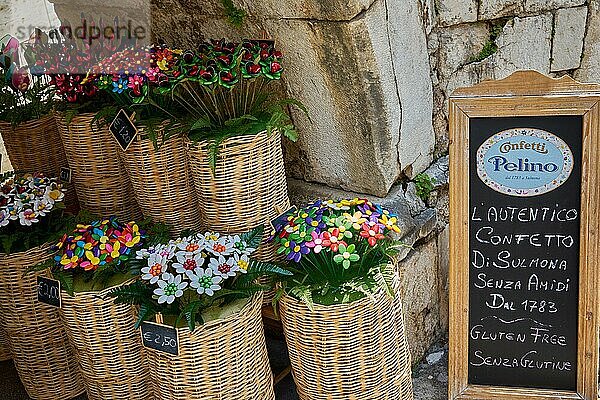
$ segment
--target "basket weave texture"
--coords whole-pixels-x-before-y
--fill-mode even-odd
[[[171,228],[171,234],[176,236],[182,231],[187,229],[200,230],[200,217],[198,211],[198,206],[186,157],[184,141],[180,135],[169,138],[156,152],[152,142],[143,136],[143,127],[138,127],[138,136],[125,152],[118,148],[119,153],[130,179],[137,202],[141,207],[144,216],[156,222],[162,222],[168,224]]]
[[[222,319],[209,322],[199,327],[192,333],[186,328],[178,328],[179,340],[179,357],[148,349],[149,363],[156,390],[156,398],[163,400],[274,400],[273,379],[269,364],[261,316],[262,294],[257,294],[237,313]]]
[[[37,275],[50,276],[48,271],[24,275],[28,267],[32,266],[48,258],[48,244],[28,251],[8,255],[4,254],[0,255],[0,312],[2,316],[2,326],[8,337],[15,366],[28,395],[33,399],[40,400],[70,399],[84,392],[83,380],[72,350],[67,340],[65,331],[60,321],[58,309],[37,301]]]
[[[388,297],[382,289],[375,294],[375,302],[367,297],[349,304],[326,306],[315,304],[313,312],[303,303],[286,294],[281,300],[280,313],[298,393],[300,400],[412,400],[411,359],[404,328],[402,308],[398,289],[394,300]]]
[[[52,115],[48,115],[38,119],[21,123],[17,126],[13,126],[9,123],[2,121],[0,123],[0,131],[13,169],[20,171],[35,172],[43,172],[49,175],[58,176],[60,172],[60,167],[67,167],[67,162],[57,126]]]
[[[60,316],[66,328],[68,338],[73,348],[82,373],[89,400],[153,400],[147,365],[139,331],[134,328],[135,310],[134,306],[123,304],[114,304],[114,299],[106,297],[111,288],[96,292],[75,293],[73,297],[62,292],[62,305]]]
[[[0,361],[6,361],[12,358],[10,350],[8,338],[7,338],[6,334],[3,329],[0,329]],[[2,326],[2,324],[0,321],[0,326]]]
[[[90,126],[95,114],[90,113],[75,115],[68,126],[64,114],[55,113],[56,119],[70,167],[72,171],[72,177],[80,204],[81,208],[101,217],[115,215],[125,221],[135,220],[141,216],[141,212],[133,194],[133,190],[126,171],[122,165],[117,152],[118,145],[106,126],[102,128]]]
[[[208,141],[194,143],[188,140],[186,146],[198,201],[201,221],[203,228],[224,233],[241,233],[252,229],[261,224],[267,223],[279,215],[277,209],[288,211],[290,203],[288,196],[280,133],[274,132],[270,135],[265,131],[253,135],[242,135],[226,139],[220,145],[214,174],[209,163]],[[270,262],[275,256],[275,245],[271,243],[263,243],[254,255],[259,259]],[[270,232],[269,227],[265,231],[265,240]]]
[[[25,122],[15,127],[9,123],[0,121],[0,132],[12,167],[15,171],[32,172],[41,172],[48,176],[60,177],[60,167],[67,167],[68,163],[65,152],[55,119],[52,114],[38,119]],[[65,203],[68,207],[77,207],[77,197],[72,184],[65,183],[66,194]]]

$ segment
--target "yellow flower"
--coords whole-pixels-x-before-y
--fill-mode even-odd
[[[97,265],[100,263],[100,259],[94,255],[91,251],[86,251],[85,253],[86,257],[92,264],[93,265]]]
[[[365,203],[365,201],[366,200],[362,199],[355,198],[350,200],[345,199],[340,201],[340,204],[344,206],[352,206],[359,205]]]
[[[366,222],[366,218],[364,218],[362,212],[358,211],[356,211],[352,216],[348,213],[344,213],[343,215],[346,219],[347,221],[352,223],[353,228],[356,230],[360,230],[363,223]]]
[[[389,218],[388,215],[384,214],[379,218],[379,222],[380,222],[385,225],[386,228],[393,231],[397,233],[400,233],[400,229],[397,225],[397,219],[398,218],[394,217]]]

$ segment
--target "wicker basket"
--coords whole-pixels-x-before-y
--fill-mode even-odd
[[[38,400],[70,399],[84,392],[83,381],[73,352],[67,340],[65,331],[60,321],[58,309],[37,301],[37,283],[36,274],[23,275],[29,267],[42,261],[48,257],[48,246],[42,246],[25,252],[8,255],[4,254],[0,255],[0,310],[4,330],[8,336],[15,366],[28,395],[32,398]],[[48,277],[48,271],[38,273]]]
[[[290,204],[288,196],[280,133],[269,134],[265,131],[254,135],[243,135],[227,139],[221,143],[214,173],[209,164],[208,142],[193,143],[188,140],[186,146],[198,201],[203,228],[224,233],[241,233],[252,229],[261,224],[268,223],[279,214],[278,209],[286,212]],[[266,261],[271,261],[275,255],[275,245],[271,243],[264,243],[256,252],[257,258]],[[270,232],[266,228],[265,238]]]
[[[17,171],[30,172],[41,172],[47,175],[56,177],[60,176],[61,167],[69,167],[58,129],[53,114],[38,119],[25,122],[15,127],[6,122],[0,122],[0,133],[13,169]],[[77,197],[72,184],[65,183],[66,194],[65,203],[72,211],[77,212]]]
[[[411,362],[409,350],[405,334],[401,303],[398,289],[394,300],[390,298],[381,290],[375,294],[375,303],[372,299],[366,298],[347,304],[327,306],[315,305],[312,313],[305,304],[289,296],[283,296],[280,305],[280,312],[298,394],[301,400],[412,400]]]
[[[274,400],[273,379],[268,360],[261,314],[262,296],[258,293],[239,312],[223,319],[209,322],[199,327],[192,333],[186,328],[179,328],[179,356],[148,350],[149,363],[156,390],[156,398],[162,400]]]
[[[133,306],[122,304],[114,304],[114,299],[106,297],[110,288],[99,292],[76,293],[73,297],[63,292],[60,316],[66,328],[68,338],[73,348],[82,373],[89,400],[106,400],[110,399],[147,400],[153,399],[146,361],[139,331],[134,328],[135,310]]]
[[[0,329],[0,361],[6,361],[12,358],[10,350],[9,343],[7,336],[3,329]],[[2,326],[2,324],[0,321],[0,326]]]
[[[150,140],[146,138],[143,132],[143,127],[138,127],[139,132],[135,140],[124,153],[119,147],[119,153],[131,181],[136,199],[145,217],[150,218],[156,222],[163,222],[172,227],[171,234],[176,236],[185,229],[200,230],[200,220],[197,201],[193,189],[193,185],[185,154],[184,139],[180,136],[171,137],[157,152]]]
[[[126,171],[123,167],[117,153],[118,145],[107,128],[92,128],[91,123],[95,114],[88,113],[74,116],[70,124],[66,124],[64,114],[56,113],[56,120],[70,167],[72,171],[72,177],[80,204],[81,208],[99,216],[115,215],[121,219],[127,221],[137,219],[141,216],[141,211],[133,195],[133,191]]]

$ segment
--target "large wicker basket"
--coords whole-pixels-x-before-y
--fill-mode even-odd
[[[139,331],[134,328],[135,310],[134,306],[123,304],[114,304],[114,299],[106,297],[110,288],[99,292],[76,293],[73,297],[63,292],[60,315],[66,329],[68,338],[74,350],[76,358],[80,366],[89,400],[125,399],[132,400],[149,400],[153,399],[147,365]]]
[[[208,142],[187,142],[186,146],[198,201],[203,228],[224,233],[241,233],[252,229],[261,224],[267,223],[279,214],[278,210],[285,211],[289,208],[289,202],[281,143],[281,135],[277,132],[270,135],[266,131],[253,135],[242,135],[224,140],[220,145],[214,173],[210,167],[209,160]],[[276,253],[273,243],[264,243],[256,253],[257,258],[266,261],[271,261]],[[266,228],[265,238],[270,232]]]
[[[391,299],[381,290],[375,294],[375,302],[367,297],[352,303],[328,306],[315,305],[313,312],[303,303],[289,296],[283,296],[280,305],[280,312],[298,394],[301,400],[412,400],[411,362],[409,350],[405,334],[401,303],[398,289],[395,299]]]
[[[0,131],[12,168],[17,171],[30,172],[41,172],[49,176],[59,177],[61,167],[68,167],[68,163],[58,129],[53,115],[49,115],[42,118],[21,123],[17,127],[5,122],[0,122]],[[67,190],[65,204],[75,212],[77,205],[77,197],[72,184],[64,183]]]
[[[63,113],[56,113],[56,120],[70,167],[72,171],[72,177],[80,204],[81,208],[99,216],[115,215],[120,218],[127,221],[137,219],[141,216],[141,211],[133,195],[133,191],[126,171],[122,165],[117,153],[117,144],[106,127],[102,128],[92,127],[93,114],[90,113],[75,115],[68,125]]]
[[[0,255],[0,310],[4,330],[8,337],[15,366],[28,395],[32,398],[38,400],[70,399],[84,392],[83,380],[73,352],[67,340],[65,331],[60,321],[58,309],[37,301],[37,281],[36,274],[25,274],[28,267],[35,265],[48,257],[48,246],[42,246],[25,252],[8,255],[4,254]],[[48,277],[48,271],[38,273]]]
[[[148,350],[149,363],[156,390],[156,398],[162,400],[274,400],[273,379],[269,364],[261,316],[262,295],[255,295],[239,312],[223,319],[209,322],[199,327],[192,333],[186,328],[179,328],[179,356]]]
[[[4,330],[0,328],[0,361],[4,361],[8,360],[12,358],[10,350],[9,343],[8,339]],[[2,324],[0,321],[0,326],[2,326]]]
[[[156,222],[163,222],[171,226],[171,234],[176,236],[182,231],[188,229],[198,230],[200,226],[200,218],[197,201],[193,188],[191,176],[185,154],[184,139],[180,136],[175,136],[170,138],[156,151],[151,141],[145,137],[143,127],[138,127],[139,132],[135,140],[124,153],[119,147],[119,153],[130,178],[136,199],[145,217],[150,218]]]

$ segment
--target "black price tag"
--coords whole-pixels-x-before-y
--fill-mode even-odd
[[[135,138],[137,134],[137,128],[135,125],[127,115],[123,109],[121,109],[111,124],[109,129],[119,144],[123,151],[126,151]]]
[[[72,170],[70,168],[66,167],[61,167],[60,171],[60,175],[59,177],[61,182],[66,183],[71,183]]]
[[[39,276],[37,277],[38,297],[38,301],[56,307],[61,308],[61,286],[59,281]]]
[[[270,224],[273,231],[276,231],[276,226],[286,225],[288,221],[287,220],[288,216],[297,212],[298,210],[296,206],[292,206],[291,208],[286,211],[270,221]]]
[[[144,347],[167,353],[174,355],[179,355],[179,349],[178,332],[175,328],[157,323],[147,322],[142,322],[141,327],[141,334]]]

